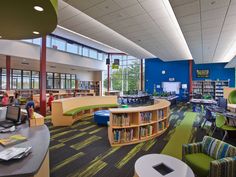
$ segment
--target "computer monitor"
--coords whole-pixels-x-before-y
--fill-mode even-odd
[[[218,106],[226,110],[227,110],[227,99],[226,99],[222,97],[221,96],[218,100]]]
[[[21,108],[18,106],[9,106],[7,107],[6,120],[9,120],[15,122],[19,122],[21,113]]]

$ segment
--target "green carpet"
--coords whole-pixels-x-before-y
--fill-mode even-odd
[[[174,132],[169,141],[164,148],[161,153],[164,154],[166,154],[175,157],[179,159],[182,159],[182,144],[184,144],[188,143],[191,136],[191,135],[193,124],[196,118],[196,113],[190,112],[186,112],[186,113],[183,120],[181,121],[180,125],[176,127]]]

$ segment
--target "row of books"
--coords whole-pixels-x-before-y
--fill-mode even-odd
[[[167,126],[167,122],[165,121],[161,121],[163,122],[158,122],[157,127],[158,131],[165,129]]]
[[[140,128],[140,135],[139,133],[140,137],[142,137],[151,136],[153,133],[153,126],[151,125],[147,125],[149,126],[141,127]]]
[[[113,117],[112,121],[112,125],[117,126],[129,126],[130,124],[130,118],[127,113],[124,113],[120,114],[114,114]]]
[[[159,119],[164,119],[165,115],[164,114],[164,110],[162,109],[160,110],[158,110],[157,113]]]
[[[152,121],[152,112],[141,112],[140,114],[140,118],[142,123],[148,123]]]
[[[134,136],[134,129],[124,129],[120,130],[114,130],[113,132],[114,138],[114,142],[116,143],[120,143],[132,141]]]

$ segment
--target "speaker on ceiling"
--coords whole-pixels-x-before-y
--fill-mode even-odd
[[[110,64],[110,59],[108,57],[106,60],[106,65]]]

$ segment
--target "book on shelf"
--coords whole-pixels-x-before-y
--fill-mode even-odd
[[[130,124],[130,118],[127,113],[124,113],[120,114],[113,114],[112,125],[117,126],[129,126]]]
[[[152,112],[141,112],[140,115],[141,123],[150,123],[152,120]]]
[[[153,126],[152,125],[148,125],[144,127],[140,127],[140,138],[146,137],[147,136],[151,136],[153,133]]]
[[[0,139],[0,144],[4,146],[9,146],[17,144],[27,140],[27,139],[26,137],[21,135],[22,134],[15,134],[17,135],[8,136],[10,137]]]
[[[159,119],[162,120],[160,119],[164,119],[165,115],[164,114],[164,110],[162,108],[161,110],[157,110],[157,114]]]
[[[113,130],[113,134],[114,136],[113,138],[115,143],[122,143],[132,141],[134,136],[134,129],[130,128],[132,129],[125,129]]]
[[[167,126],[167,122],[165,121],[161,121],[163,122],[158,122],[157,129],[158,127],[158,131],[160,131],[166,128]]]

